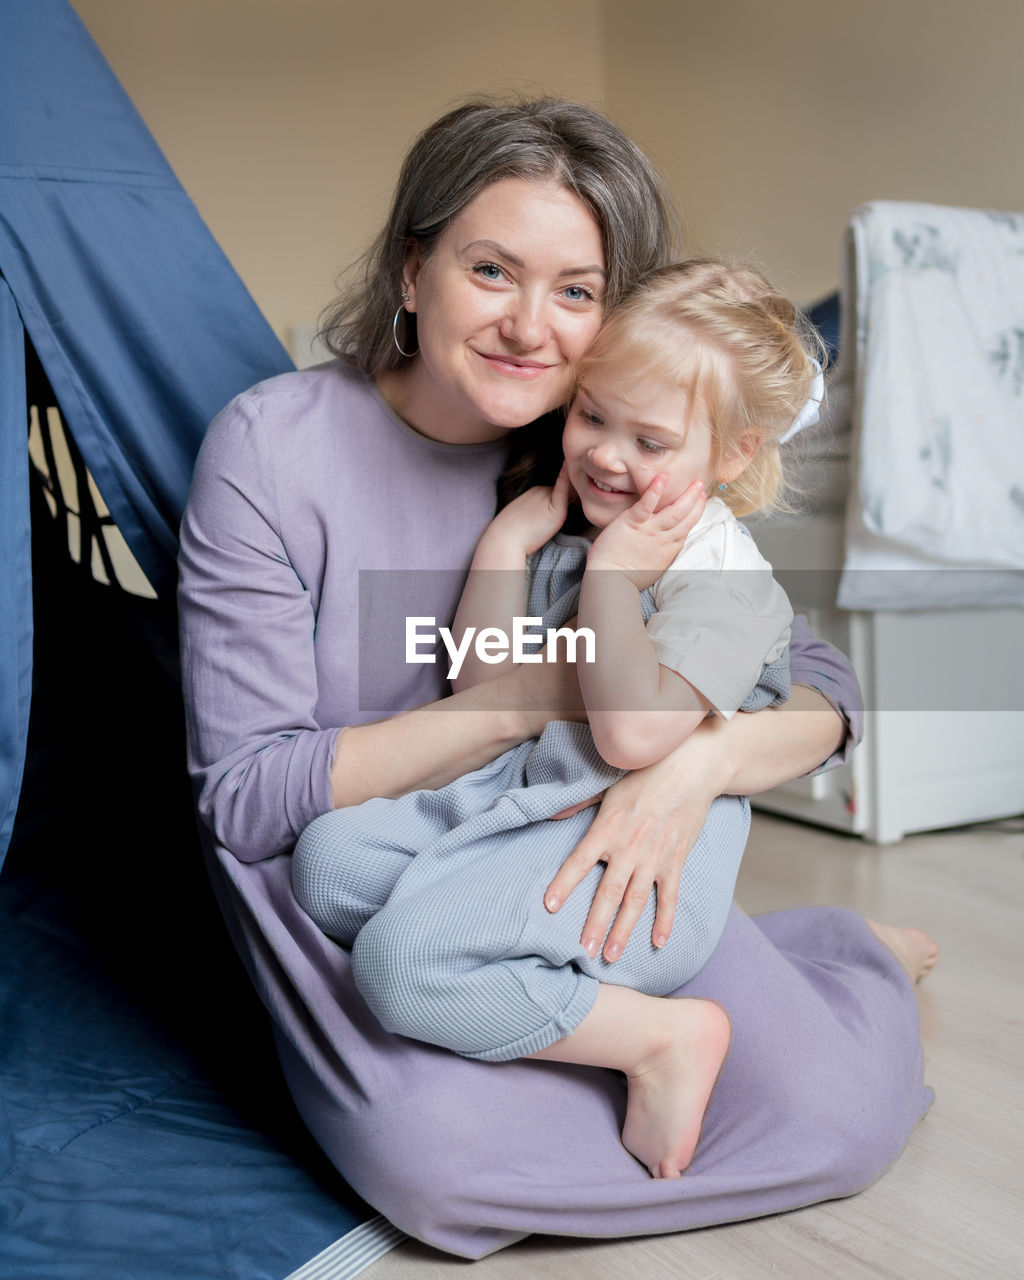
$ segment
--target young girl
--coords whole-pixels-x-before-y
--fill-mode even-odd
[[[599,867],[558,912],[544,910],[544,887],[590,824],[592,809],[555,823],[547,819],[589,800],[627,770],[661,759],[711,713],[728,716],[787,698],[790,606],[736,515],[771,506],[781,482],[778,444],[812,417],[821,397],[820,370],[804,347],[793,308],[755,271],[693,260],[653,273],[609,319],[584,361],[563,436],[564,465],[553,487],[532,487],[499,512],[480,540],[453,630],[495,625],[511,635],[514,617],[542,615],[547,626],[562,626],[578,610],[577,626],[594,632],[593,660],[577,665],[590,725],[551,722],[543,735],[446,787],[335,811],[312,822],[296,845],[292,877],[297,899],[324,931],[352,947],[353,976],[369,1007],[390,1030],[492,1062],[528,1056],[622,1070],[629,1086],[622,1143],[657,1177],[678,1177],[690,1162],[732,1034],[728,1014],[710,999],[662,1000],[700,970],[717,944],[728,912],[749,817],[746,799],[719,797],[683,869],[677,923],[669,936],[651,939],[655,895],[620,956],[581,946],[580,931],[601,876]],[[459,674],[460,687],[493,677],[502,667],[470,656]],[[588,527],[582,536],[559,535],[575,491]]]

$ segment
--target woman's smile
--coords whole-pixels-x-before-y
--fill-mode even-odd
[[[530,380],[540,377],[552,365],[536,360],[524,359],[498,353],[478,352],[481,356],[494,371],[504,376],[525,380]]]

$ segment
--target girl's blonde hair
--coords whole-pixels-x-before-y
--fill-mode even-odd
[[[710,259],[692,259],[655,270],[643,278],[607,320],[578,368],[581,382],[590,369],[613,370],[617,378],[628,383],[659,379],[685,390],[710,418],[715,465],[746,451],[743,444],[755,446],[742,472],[718,494],[738,517],[785,507],[779,442],[808,401],[817,370],[810,356],[822,360],[823,345],[795,308],[758,270]]]

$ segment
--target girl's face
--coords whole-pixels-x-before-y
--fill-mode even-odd
[[[562,440],[569,478],[581,501],[585,515],[592,526],[603,528],[624,510],[633,504],[659,473],[668,477],[659,506],[666,506],[682,494],[694,480],[701,480],[709,495],[717,482],[730,476],[716,474],[712,431],[706,412],[682,388],[656,380],[624,381],[611,370],[598,369],[585,376],[569,412]]]
[[[460,443],[493,439],[532,421],[570,399],[575,365],[594,337],[601,323],[605,262],[600,228],[580,199],[557,184],[507,178],[490,185],[453,220],[426,259],[413,252],[405,263],[404,288],[411,298],[406,308],[417,315],[418,355],[381,386],[393,406],[412,426],[434,439]]]

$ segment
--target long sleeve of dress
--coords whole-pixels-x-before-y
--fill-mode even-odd
[[[791,683],[812,687],[829,701],[846,726],[848,732],[837,750],[813,772],[821,772],[848,760],[863,734],[863,705],[860,687],[850,662],[842,652],[813,634],[800,616],[794,620],[790,649]]]
[[[288,848],[308,822],[331,807],[329,774],[338,727],[319,725],[316,716],[318,697],[314,644],[314,610],[310,594],[284,550],[271,466],[260,455],[252,405],[235,403],[214,422],[202,447],[181,532],[179,607],[189,744],[189,767],[198,790],[198,810],[217,840],[245,862],[264,858]]]

